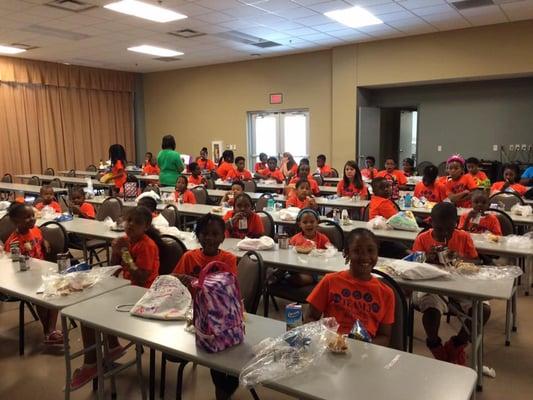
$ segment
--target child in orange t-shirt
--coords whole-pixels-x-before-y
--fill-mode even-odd
[[[480,260],[469,233],[456,229],[457,221],[457,209],[452,203],[443,202],[438,204],[432,209],[431,216],[433,228],[418,235],[413,245],[412,251],[422,251],[426,253],[427,262],[439,264],[438,250],[443,247],[461,259],[476,263]],[[466,330],[463,326],[458,334],[452,337],[443,345],[439,333],[440,320],[442,315],[448,311],[448,302],[436,294],[415,293],[414,298],[416,304],[423,314],[423,324],[426,334],[426,345],[436,359],[464,365],[466,361],[465,349],[470,337],[468,331],[471,327],[470,321],[466,321]],[[465,302],[460,299],[453,299],[464,311],[471,315],[471,305],[470,301]],[[483,318],[485,324],[490,314],[490,307],[484,303]]]
[[[144,175],[159,175],[160,171],[160,170],[157,164],[157,160],[153,158],[153,154],[151,152],[147,152],[145,155],[145,162],[142,167],[143,176]]]
[[[244,181],[245,180],[250,180],[252,179],[252,175],[250,171],[246,169],[245,168],[245,161],[244,157],[239,156],[235,160],[236,169],[230,170],[227,176],[227,179]]]
[[[318,184],[314,178],[310,174],[310,168],[308,164],[301,163],[298,167],[297,172],[297,176],[293,177],[290,181],[288,186],[290,187],[296,183],[301,180],[308,180],[313,195],[317,196],[320,194],[320,190]]]
[[[366,168],[362,169],[361,172],[362,177],[363,177],[370,180],[374,179],[377,175],[378,171],[375,167],[375,157],[371,156],[366,156],[365,161]]]
[[[9,217],[16,229],[7,239],[5,245],[5,251],[9,253],[14,243],[18,243],[21,255],[44,260],[45,254],[49,252],[50,248],[49,244],[44,240],[40,229],[35,226],[35,218],[33,208],[27,205],[19,203],[12,203],[8,210]],[[45,345],[63,345],[63,336],[60,330],[56,330],[58,311],[45,308],[41,306],[36,306],[36,310],[43,327],[44,341]]]
[[[340,197],[352,197],[357,194],[359,194],[362,200],[368,198],[368,190],[362,179],[361,173],[358,166],[356,162],[352,160],[350,160],[345,163],[343,177],[343,179],[338,183],[337,188],[337,195]]]
[[[333,172],[330,166],[326,164],[326,156],[323,154],[321,154],[317,156],[317,173],[324,177],[328,177],[332,175]]]
[[[489,208],[489,204],[488,199],[484,192],[480,191],[476,191],[472,196],[472,204],[473,208],[470,212],[462,214],[460,218],[458,228],[473,233],[482,233],[489,232],[495,235],[502,236],[502,230],[498,219],[494,214],[486,213]]]
[[[496,182],[490,187],[491,195],[495,193],[502,192],[508,192],[517,194],[520,196],[524,196],[528,189],[527,187],[520,184],[520,175],[519,170],[517,164],[505,164],[503,167],[503,181]]]
[[[396,182],[400,187],[407,185],[407,179],[403,172],[397,169],[396,168],[396,162],[390,158],[385,161],[385,170],[379,171],[376,177],[383,177],[392,182]]]
[[[192,192],[192,191],[188,189],[188,178],[182,175],[177,178],[175,189],[174,198],[174,202],[179,202],[191,204],[196,204],[196,198]]]
[[[391,335],[395,312],[395,296],[393,290],[370,273],[378,260],[378,244],[374,234],[363,228],[356,228],[349,233],[343,256],[350,262],[349,270],[327,274],[318,284],[307,298],[309,309],[306,317],[306,321],[316,321],[323,317],[335,317],[339,325],[338,332],[342,334],[348,334],[356,321],[359,320],[364,325],[371,337],[374,344],[390,346]]]
[[[235,198],[240,194],[244,192],[245,188],[244,183],[240,181],[233,181],[231,185],[231,189],[222,197],[220,204],[222,206],[228,206],[233,207],[234,205]]]
[[[483,171],[479,170],[480,160],[474,157],[471,157],[466,160],[466,167],[468,172],[472,177],[477,187],[482,188],[490,188],[490,180],[487,176]]]
[[[189,169],[191,173],[191,174],[188,179],[188,184],[191,184],[195,186],[202,185],[207,185],[207,183],[206,179],[202,176],[202,172],[200,167],[198,163],[197,162],[193,162],[189,164]]]
[[[382,178],[375,178],[372,182],[372,187],[374,195],[371,198],[369,205],[369,221],[378,216],[381,216],[387,219],[398,213],[398,209],[390,198],[392,190],[390,182],[386,178],[380,177]]]
[[[260,153],[259,156],[259,162],[255,163],[254,168],[254,173],[257,173],[267,168],[269,166],[267,165],[268,155],[265,153]]]
[[[449,177],[445,186],[446,190],[446,194],[450,201],[454,203],[458,207],[471,208],[471,192],[478,188],[471,174],[464,174],[464,159],[458,155],[454,155],[447,160],[447,169]]]
[[[310,185],[308,181],[304,180],[301,180],[296,183],[296,188],[289,195],[286,201],[286,207],[296,207],[302,209],[306,208],[319,209],[315,199],[312,195]]]
[[[41,200],[39,203],[35,204],[35,208],[40,211],[46,206],[50,207],[57,213],[63,213],[60,204],[55,200],[55,195],[52,187],[48,185],[41,186],[40,193]]]
[[[109,157],[111,161],[112,170],[111,171],[112,175],[108,180],[113,180],[115,185],[116,191],[120,191],[127,180],[127,174],[125,169],[126,159],[126,155],[125,150],[123,146],[119,144],[112,144],[109,149]]]
[[[414,167],[414,161],[413,159],[408,157],[409,158],[405,158],[402,162],[402,171],[405,176],[408,177],[415,175],[416,175],[416,171]]]
[[[277,159],[274,157],[269,157],[267,163],[268,167],[260,171],[255,174],[256,178],[261,179],[274,179],[278,183],[284,182],[285,178],[283,174],[279,168],[277,168]]]
[[[258,214],[253,211],[253,204],[249,195],[245,193],[242,193],[235,198],[234,209],[229,211],[224,215],[224,219],[226,226],[226,231],[225,236],[229,238],[239,238],[241,239],[246,237],[253,238],[257,238],[264,235],[264,229],[262,221]]]
[[[220,159],[218,168],[216,170],[217,175],[223,180],[226,180],[230,171],[235,169],[234,162],[234,155],[233,151],[229,150],[225,150],[222,155],[221,159]]]
[[[200,168],[200,170],[205,170],[212,171],[216,169],[216,166],[212,160],[208,159],[208,152],[206,147],[203,147],[200,152],[200,156],[196,158],[196,162]]]
[[[446,191],[444,185],[437,182],[438,168],[433,165],[429,165],[424,169],[422,181],[416,184],[414,191],[414,196],[420,199],[423,198],[431,202],[443,202],[446,198]]]
[[[289,244],[293,246],[298,246],[310,241],[314,243],[317,249],[326,249],[328,245],[331,245],[329,238],[325,235],[319,232],[317,228],[320,221],[320,216],[315,210],[308,208],[303,208],[298,214],[296,220],[296,224],[301,231],[295,235],[290,239]]]
[[[81,218],[90,219],[95,219],[96,213],[94,207],[90,204],[85,202],[85,193],[82,188],[77,187],[72,190],[71,195],[71,207],[73,215],[77,215]]]

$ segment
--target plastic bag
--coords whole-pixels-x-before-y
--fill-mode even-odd
[[[162,275],[157,277],[150,288],[129,312],[133,315],[146,318],[166,320],[183,320],[192,318],[192,297],[187,287],[183,285],[179,279],[170,275]]]
[[[533,210],[531,206],[529,205],[524,205],[516,204],[511,207],[511,213],[515,215],[520,215],[525,217],[529,216],[533,214]]]
[[[506,236],[505,235],[504,240],[507,245],[507,246],[511,246],[526,249],[530,248],[533,249],[533,232],[528,232],[527,234],[521,235],[512,235]]]
[[[408,280],[427,280],[450,276],[450,272],[436,266],[426,263],[412,262],[404,260],[395,260],[384,265],[387,273],[389,267],[392,273],[392,274]]]
[[[114,181],[114,179],[112,179],[113,175],[113,173],[109,172],[105,174],[100,178],[100,182],[103,183],[110,183]]]
[[[275,243],[273,239],[267,236],[263,236],[257,239],[247,238],[243,239],[237,243],[237,249],[246,251],[250,250],[258,250],[256,251],[265,250],[270,250],[275,247]]]
[[[387,224],[387,220],[383,217],[381,216],[377,216],[367,222],[367,228],[371,230],[373,229],[380,230],[389,230],[393,228]]]
[[[395,215],[391,217],[387,220],[387,224],[395,229],[409,231],[417,231],[419,228],[415,218],[411,211],[400,211]]]
[[[108,228],[116,227],[116,225],[112,218],[108,216],[102,221],[104,225]]]
[[[42,292],[44,297],[65,296],[74,292],[78,292],[90,287],[102,280],[110,277],[122,268],[121,266],[112,266],[110,267],[104,267],[94,268],[88,271],[80,272],[75,272],[63,275],[55,273],[42,277],[43,281],[43,288]]]
[[[0,201],[0,211],[5,210],[7,210],[11,204],[9,201]]]
[[[330,258],[335,257],[338,252],[337,248],[330,243],[326,244],[326,249],[313,249],[309,254],[310,256],[317,257],[321,257]]]
[[[337,334],[338,325],[334,318],[325,318],[318,321],[302,325],[278,337],[265,339],[253,347],[254,358],[246,364],[242,370],[239,378],[240,384],[248,387],[256,385],[264,381],[274,380],[293,376],[304,371],[317,362],[327,348],[328,341]]]
[[[300,209],[296,207],[291,207],[284,209],[280,210],[279,215],[280,220],[285,221],[296,221],[297,216],[300,211]]]
[[[140,194],[140,195],[136,197],[135,202],[137,202],[141,199],[145,197],[153,198],[156,202],[158,202],[162,199],[161,198],[155,191],[151,190],[150,191],[144,192]]]
[[[157,216],[152,218],[152,225],[157,229],[161,230],[161,229],[169,227],[169,223],[168,221],[163,215],[159,214]]]
[[[41,219],[51,220],[52,219],[56,218],[57,215],[54,209],[50,206],[44,206],[41,210]]]
[[[517,278],[523,274],[523,272],[520,267],[514,266],[480,266],[478,272],[472,273],[462,273],[458,270],[451,268],[450,272],[455,275],[459,275],[463,278],[479,280],[488,280],[513,279]]]

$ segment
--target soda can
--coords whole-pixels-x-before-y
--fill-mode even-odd
[[[21,255],[19,258],[19,270],[21,271],[25,271],[29,270],[29,257],[27,256]]]
[[[70,267],[69,253],[58,253],[57,255],[57,259],[58,273],[62,273]]]
[[[302,305],[294,303],[286,305],[285,311],[286,327],[287,331],[288,331],[302,325],[303,323],[303,314]]]
[[[281,234],[278,239],[279,248],[282,249],[288,249],[289,247],[289,239],[287,234]]]

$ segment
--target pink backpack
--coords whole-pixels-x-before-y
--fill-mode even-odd
[[[238,344],[244,340],[244,334],[243,311],[240,291],[237,277],[231,273],[228,264],[214,260],[203,268],[199,275],[194,302],[194,323],[196,334],[196,344],[209,352],[218,352]]]

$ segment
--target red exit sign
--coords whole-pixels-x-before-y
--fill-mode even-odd
[[[271,94],[270,95],[270,104],[282,104],[283,102],[283,94],[281,93],[273,93]]]

